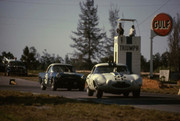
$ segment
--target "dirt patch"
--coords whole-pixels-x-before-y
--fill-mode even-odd
[[[177,85],[180,86],[180,79],[178,82],[177,80]]]
[[[147,78],[143,78],[143,81],[142,88],[149,88],[153,89],[151,88],[156,89],[160,89],[161,86],[162,88],[162,84],[156,80],[151,79]]]
[[[142,89],[143,92],[156,93],[166,94],[177,95],[179,91],[180,87],[180,86],[176,85],[168,84],[164,84],[164,83],[157,80],[147,78],[143,78],[143,82]]]

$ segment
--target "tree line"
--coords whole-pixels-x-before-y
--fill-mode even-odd
[[[41,57],[40,55],[37,51],[35,47],[31,47],[25,46],[25,48],[23,50],[23,54],[22,54],[20,59],[26,66],[28,70],[45,70],[49,64],[54,63],[65,63],[63,58],[58,55],[48,53],[46,49],[43,51],[43,55]],[[13,59],[16,57],[10,52],[5,52],[4,50],[0,56],[0,60],[1,64],[4,58],[5,57],[9,59]]]
[[[119,17],[119,8],[111,6],[109,13],[109,22],[111,26],[110,33],[110,38],[105,31],[99,27],[99,18],[97,14],[98,10],[98,6],[94,4],[94,0],[87,0],[79,3],[80,8],[81,12],[79,15],[79,20],[77,24],[77,29],[74,31],[72,31],[71,40],[72,38],[72,44],[70,45],[74,50],[73,55],[70,59],[67,54],[64,59],[58,55],[53,54],[49,54],[46,49],[43,51],[43,55],[38,54],[35,47],[25,47],[23,51],[23,55],[21,57],[22,62],[26,62],[29,69],[44,69],[51,63],[58,62],[65,63],[69,63],[73,65],[78,69],[84,70],[85,69],[91,69],[93,65],[97,63],[104,62],[113,61],[114,40],[114,36],[116,35],[117,20]],[[165,52],[161,55],[157,52],[153,57],[153,61],[154,71],[158,71],[160,69],[169,69],[173,71],[180,71],[180,18],[178,13],[177,16],[173,18],[173,29],[167,40],[169,44],[169,51]],[[141,55],[141,67],[142,71],[149,71],[149,62]],[[12,56],[10,52],[7,53],[3,52],[0,58],[6,54]]]

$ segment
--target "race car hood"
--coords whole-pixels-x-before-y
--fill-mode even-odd
[[[92,80],[95,80],[98,85],[102,85],[106,84],[115,83],[119,81],[120,82],[132,83],[136,83],[142,85],[142,80],[140,76],[136,74],[124,74],[115,72],[111,72],[111,73],[95,74],[93,78],[95,78]]]
[[[74,72],[59,72],[61,73],[58,72],[54,74],[56,75],[55,76],[59,78],[62,77],[69,77],[80,78],[84,75],[83,74],[79,74]]]

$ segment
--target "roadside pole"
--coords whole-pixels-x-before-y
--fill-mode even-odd
[[[150,40],[151,38],[150,43],[150,78],[153,78],[153,49],[152,51],[153,45],[153,37],[151,35]],[[152,31],[152,30],[151,29],[151,31]]]
[[[150,42],[150,78],[153,78],[153,38],[158,35],[151,29],[151,33]]]
[[[152,27],[151,31],[150,44],[150,78],[153,78],[153,38],[158,35],[159,36],[165,36],[169,34],[171,32],[172,28],[173,21],[170,15],[169,15],[165,13],[161,13],[157,15],[153,18],[151,26]]]

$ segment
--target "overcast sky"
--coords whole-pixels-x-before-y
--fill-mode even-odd
[[[78,21],[80,12],[79,2],[87,0],[0,0],[0,54],[4,51],[13,53],[19,60],[23,53],[23,49],[27,46],[29,47],[34,46],[41,55],[43,50],[46,49],[48,53],[58,55],[64,58],[67,53],[73,53],[74,50],[70,46],[73,42],[69,36],[73,36],[72,31],[76,31]],[[180,13],[180,0],[94,0],[96,5],[98,6],[99,28],[104,28],[108,35],[109,35],[110,24],[108,19],[109,15],[109,11],[112,5],[119,7],[120,12],[119,14],[121,18],[127,18],[136,19],[137,23],[135,23],[137,34],[141,36],[141,52],[148,60],[150,57],[150,36],[151,22],[154,16],[162,12],[167,13],[173,17],[176,17],[176,13]],[[168,50],[168,46],[167,37],[155,37],[153,40],[153,53],[162,53]],[[125,31],[125,35],[128,35],[130,23],[125,23],[124,27]],[[137,24],[138,23],[139,28],[138,30]]]

